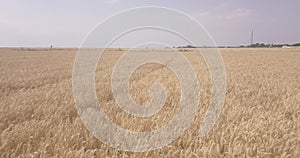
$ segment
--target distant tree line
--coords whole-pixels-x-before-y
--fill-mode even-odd
[[[257,44],[253,44],[246,47],[252,47],[256,48],[263,47],[276,47],[274,48],[278,47],[282,47],[286,46],[291,47],[295,47],[300,46],[300,43],[290,44],[269,44],[259,43],[255,43]]]
[[[236,46],[217,46],[219,48],[262,48],[267,47],[276,48],[280,48],[285,46],[290,47],[300,47],[300,43],[290,44],[271,44],[259,43],[255,43],[257,44],[248,45],[244,46],[246,45]],[[176,46],[172,47],[174,48],[216,48],[216,46],[215,47],[211,46],[196,46],[189,45],[185,46],[174,47]]]

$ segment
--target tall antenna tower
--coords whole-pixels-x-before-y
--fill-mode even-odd
[[[251,34],[251,47],[254,43],[254,29],[252,29]]]

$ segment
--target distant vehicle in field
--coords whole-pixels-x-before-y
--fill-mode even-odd
[[[293,47],[286,46],[282,46],[283,49],[288,49]]]

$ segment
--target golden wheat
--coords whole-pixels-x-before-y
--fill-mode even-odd
[[[0,54],[0,157],[7,157],[141,157],[300,157],[300,128],[299,124],[300,108],[300,48],[286,49],[221,49],[227,73],[227,91],[224,108],[213,130],[204,138],[198,138],[198,132],[209,104],[211,83],[208,70],[204,61],[193,49],[182,51],[192,65],[199,80],[201,100],[197,114],[192,124],[182,136],[164,148],[144,153],[138,153],[119,151],[110,147],[96,139],[85,127],[78,116],[72,93],[72,71],[77,49],[8,49],[2,48]],[[112,121],[123,128],[134,131],[149,131],[157,129],[166,124],[177,111],[177,107],[180,96],[180,86],[174,74],[167,68],[158,64],[146,64],[135,71],[130,79],[130,91],[133,99],[142,106],[149,102],[148,88],[155,82],[163,83],[168,92],[168,97],[164,107],[157,115],[146,119],[141,119],[129,115],[116,106],[110,83],[111,72],[118,59],[123,53],[122,49],[109,49],[99,61],[96,73],[96,82],[98,99],[104,104],[103,109]],[[150,50],[154,51],[165,51],[163,50]]]

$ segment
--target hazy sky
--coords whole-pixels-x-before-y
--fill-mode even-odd
[[[78,47],[86,35],[94,26],[105,18],[113,14],[122,10],[140,6],[161,6],[176,9],[185,12],[199,21],[210,33],[218,45],[234,45],[249,44],[251,29],[254,28],[255,34],[255,42],[276,43],[293,43],[300,42],[300,23],[299,19],[300,11],[300,0],[209,0],[114,0],[88,0],[90,1],[76,0],[0,0],[0,46],[20,46],[47,47],[51,44],[61,47]]]

